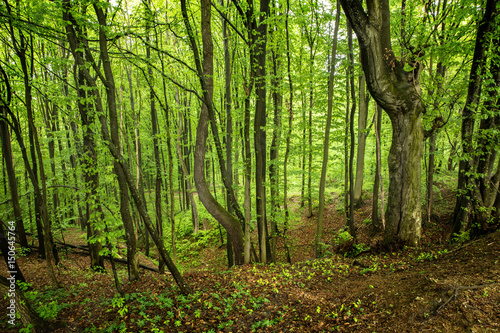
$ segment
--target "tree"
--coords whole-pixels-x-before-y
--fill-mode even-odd
[[[417,245],[421,237],[421,222],[420,182],[421,174],[420,167],[423,142],[423,133],[421,121],[421,115],[424,109],[421,97],[420,78],[422,67],[418,61],[406,63],[412,67],[410,71],[405,70],[405,61],[397,59],[392,49],[391,41],[389,0],[376,1],[367,0],[367,13],[363,8],[361,2],[357,0],[341,0],[342,7],[357,36],[360,49],[362,67],[366,76],[368,88],[373,98],[386,112],[391,120],[393,130],[391,147],[388,160],[390,184],[386,216],[387,223],[383,239],[387,243],[394,241],[398,237],[412,245]]]
[[[96,79],[89,73],[89,69],[85,66],[85,62],[77,51],[78,46],[83,46],[86,56],[88,56],[91,64],[103,81],[114,86],[113,80],[109,81],[99,72],[95,62],[89,50],[85,40],[79,40],[76,32],[80,27],[71,13],[71,4],[68,0],[63,1],[63,17],[66,22],[66,33],[76,65],[81,68],[95,100],[95,105],[101,127],[101,131],[103,138],[107,145],[109,151],[115,160],[114,166],[119,165],[119,169],[114,170],[121,170],[124,181],[134,201],[136,207],[158,250],[159,254],[177,283],[182,293],[188,294],[192,291],[185,281],[172,260],[166,251],[162,240],[153,226],[151,219],[146,209],[145,201],[136,188],[136,184],[131,175],[129,167],[120,150],[115,144],[115,139],[112,139],[109,132],[107,121],[104,115],[104,110],[101,97],[97,86]],[[110,71],[110,60],[106,50],[106,32],[104,28],[106,24],[106,16],[102,7],[95,4],[94,9],[99,20],[100,32],[99,36],[101,56],[108,63],[105,67],[106,71]],[[112,123],[117,127],[117,119],[113,119]],[[108,79],[112,79],[112,73],[108,73]],[[113,103],[113,96],[108,103]]]
[[[315,243],[315,254],[316,258],[322,256],[323,252],[321,241],[323,232],[323,223],[325,200],[325,194],[324,196],[326,181],[326,175],[328,163],[330,139],[330,130],[332,117],[333,101],[333,96],[335,73],[337,45],[338,39],[337,39],[339,27],[340,15],[340,3],[337,1],[336,15],[331,54],[330,61],[330,70],[328,82],[328,99],[325,135],[323,145],[323,158],[320,183],[319,188],[319,205],[318,218]]]
[[[486,229],[486,224],[492,213],[496,215],[497,223],[499,218],[498,211],[495,213],[500,204],[498,193],[500,178],[500,166],[496,161],[498,146],[498,129],[500,125],[498,94],[497,90],[500,83],[500,61],[498,57],[498,45],[500,40],[498,28],[498,0],[487,0],[484,9],[483,17],[478,24],[473,60],[471,65],[467,97],[462,114],[461,138],[463,151],[459,169],[458,194],[453,217],[453,232],[458,235],[468,230],[473,222],[477,223],[476,229]],[[487,65],[488,54],[491,58],[489,83],[484,84]],[[479,111],[482,87],[486,89],[488,97]],[[475,133],[475,124],[479,115],[481,116],[479,133]],[[495,162],[498,166],[494,171]],[[476,135],[478,139],[474,140]]]
[[[213,46],[211,30],[211,11],[210,2],[203,1],[202,6],[202,30],[203,52],[203,67],[199,55],[198,48],[188,16],[186,1],[181,0],[181,4],[183,19],[188,35],[190,44],[195,60],[196,68],[203,94],[203,101],[198,123],[196,134],[196,140],[194,162],[194,178],[199,197],[205,207],[214,218],[224,227],[231,238],[233,246],[235,258],[235,264],[239,265],[243,264],[243,232],[239,220],[220,205],[211,193],[205,177],[205,157],[206,143],[208,136],[209,117],[212,124],[212,133],[215,137],[217,133],[213,117]],[[225,168],[224,163],[219,163],[220,168]],[[226,185],[226,189],[231,189]]]
[[[366,94],[365,83],[365,75],[361,74],[359,77],[359,104],[358,127],[358,141],[356,159],[356,173],[354,189],[354,202],[356,206],[361,205],[363,200],[362,195],[364,168],[365,157],[366,141],[368,134],[367,125],[368,107],[370,95]]]

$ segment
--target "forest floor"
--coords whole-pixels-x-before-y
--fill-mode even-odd
[[[229,269],[225,266],[225,252],[216,239],[211,246],[196,243],[196,267],[183,266],[183,276],[194,292],[189,296],[181,295],[170,274],[162,275],[141,269],[141,281],[126,282],[126,268],[120,264],[120,276],[124,284],[125,298],[116,293],[110,267],[107,261],[108,275],[89,271],[89,258],[79,253],[61,250],[62,262],[56,269],[57,277],[63,287],[56,290],[51,288],[44,262],[33,255],[18,257],[18,262],[33,290],[26,293],[40,313],[53,323],[52,332],[329,332],[500,332],[500,230],[473,240],[450,244],[448,223],[454,199],[454,194],[441,187],[435,202],[435,214],[424,230],[422,244],[419,248],[403,247],[385,250],[377,244],[381,235],[374,235],[370,224],[371,200],[366,200],[363,206],[356,210],[358,245],[339,245],[341,230],[345,225],[345,217],[338,199],[327,205],[325,215],[325,243],[328,257],[314,260],[314,237],[317,217],[304,217],[290,227],[289,236],[292,264],[285,263],[282,244],[278,246],[279,256],[276,264],[268,265],[255,264]],[[17,332],[20,326],[13,328],[7,324],[6,314],[7,300],[0,300],[0,332]],[[76,229],[66,234],[65,242],[83,244],[83,238]],[[152,266],[153,262],[142,256],[142,263]],[[7,276],[3,267],[0,274]]]

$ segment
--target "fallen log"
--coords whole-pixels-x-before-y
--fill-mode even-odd
[[[89,255],[89,251],[88,246],[75,245],[56,241],[55,244],[61,247],[65,247],[73,249],[77,249],[83,251],[85,252],[79,252],[79,254],[85,255]],[[159,273],[159,269],[151,267],[141,264],[139,264],[139,267],[144,269],[158,273]],[[113,258],[113,261],[121,263],[128,264],[128,262],[126,259],[118,258]],[[111,256],[101,256],[104,258],[102,259],[111,260]],[[34,246],[30,246],[30,248],[33,248],[38,250],[38,247]]]

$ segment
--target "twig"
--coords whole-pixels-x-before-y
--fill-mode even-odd
[[[436,314],[447,306],[451,301],[455,300],[459,290],[468,290],[477,289],[494,286],[496,285],[500,285],[500,283],[493,283],[484,285],[468,286],[456,286],[453,292],[453,295],[437,309],[433,313]]]

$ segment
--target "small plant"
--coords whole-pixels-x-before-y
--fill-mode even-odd
[[[111,303],[113,308],[117,307],[118,308],[118,312],[122,318],[128,311],[128,307],[129,306],[125,305],[125,298],[121,297],[119,294],[115,294],[115,295],[111,301]]]
[[[459,243],[464,243],[470,240],[470,230],[466,230],[468,231],[463,231],[459,233],[454,233],[452,238],[452,242]]]
[[[345,231],[340,231],[337,237],[337,239],[336,241],[338,245],[340,245],[348,242],[352,240],[354,238],[348,233],[350,232],[343,230]]]
[[[378,264],[377,263],[373,263],[370,267],[364,268],[360,271],[360,274],[363,275],[367,273],[369,273],[376,272],[379,268]],[[372,288],[374,287],[370,285],[370,288]]]

